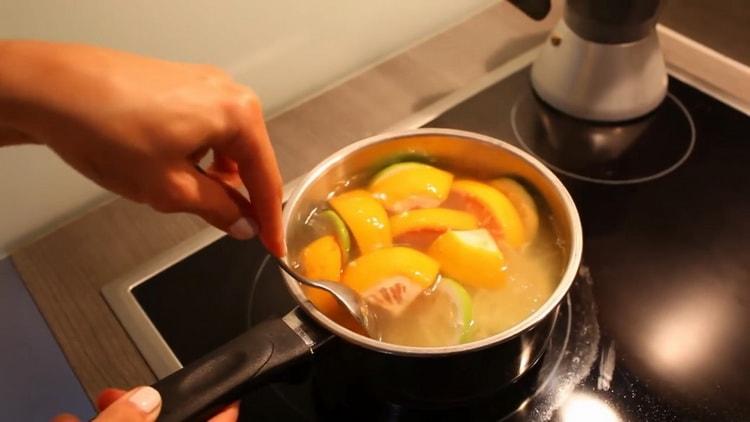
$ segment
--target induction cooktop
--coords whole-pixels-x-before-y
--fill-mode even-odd
[[[436,127],[470,130],[511,142],[534,154],[557,173],[572,195],[581,215],[584,232],[584,263],[561,309],[546,351],[540,362],[519,382],[498,392],[495,396],[451,408],[413,409],[352,394],[358,386],[337,375],[326,359],[317,358],[293,372],[288,380],[253,391],[242,400],[242,420],[530,420],[595,421],[750,420],[750,191],[747,169],[750,159],[750,117],[671,76],[668,96],[657,110],[642,118],[618,124],[598,124],[572,119],[543,104],[530,89],[528,66],[535,55],[531,52],[497,70],[483,80],[401,124],[399,128]],[[161,378],[210,351],[266,318],[283,315],[295,306],[278,272],[256,240],[236,241],[210,228],[125,278],[106,286],[103,294],[157,376]]]

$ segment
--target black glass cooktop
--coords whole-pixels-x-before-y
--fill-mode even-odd
[[[572,194],[582,216],[584,235],[584,264],[562,307],[546,353],[535,369],[517,383],[493,396],[451,409],[414,409],[357,397],[356,387],[338,375],[325,350],[311,363],[299,368],[284,382],[256,390],[242,401],[243,420],[426,420],[697,421],[750,420],[750,178],[747,171],[750,160],[750,118],[675,79],[670,79],[670,94],[660,108],[648,116],[618,125],[593,124],[570,119],[546,106],[531,92],[527,69],[510,76],[450,110],[425,126],[465,129],[503,139],[531,151],[556,171]],[[180,361],[187,364],[265,318],[282,315],[294,306],[276,269],[266,259],[257,241],[240,242],[224,237],[133,289],[135,296]],[[336,340],[325,347],[336,349]]]

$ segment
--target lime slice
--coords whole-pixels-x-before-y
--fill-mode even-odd
[[[383,341],[402,345],[424,347],[437,347],[454,345],[469,341],[471,337],[473,324],[473,307],[471,295],[459,283],[447,278],[442,278],[435,289],[422,294],[397,318],[379,321],[381,337]]]
[[[416,152],[407,152],[403,153],[400,153],[386,158],[380,161],[374,166],[371,168],[374,175],[372,179],[376,178],[384,170],[400,163],[409,162],[414,162],[428,164],[433,164],[434,159],[426,155]]]
[[[321,232],[321,235],[332,234],[336,239],[341,249],[343,263],[348,262],[348,257],[351,250],[351,239],[348,229],[340,216],[333,210],[328,209],[318,213],[313,224],[315,230]]]
[[[473,326],[473,302],[471,296],[463,286],[454,280],[443,277],[437,289],[440,290],[450,298],[452,303],[455,308],[456,324],[461,330],[461,334],[459,340],[460,344],[470,339]]]

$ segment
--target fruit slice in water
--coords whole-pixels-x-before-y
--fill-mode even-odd
[[[343,193],[329,200],[330,204],[350,229],[362,255],[378,249],[391,246],[391,236],[389,220],[386,211],[378,201],[372,197],[370,193],[364,190],[359,189]]]
[[[504,241],[512,247],[519,249],[525,245],[527,241],[521,217],[509,199],[502,193],[496,189],[486,184],[471,180],[460,180],[453,183],[450,196],[446,202],[445,207],[460,209],[472,213],[477,219],[480,226],[487,228],[495,239]]]
[[[465,288],[455,281],[444,277],[438,283],[434,291],[427,291],[420,295],[404,312],[398,320],[386,320],[381,323],[382,340],[390,342],[413,346],[430,347],[456,345],[470,340],[473,326],[473,309],[472,298]]]
[[[423,290],[430,287],[437,277],[439,265],[437,261],[422,253],[413,249],[404,247],[391,247],[377,250],[364,255],[349,263],[342,274],[342,282],[359,292],[366,301],[376,305],[390,315],[395,316],[400,314]]]
[[[401,275],[397,275],[380,280],[369,288],[361,292],[362,297],[368,304],[377,306],[374,312],[379,317],[383,315],[383,310],[388,316],[397,317],[421,294],[424,289],[417,283],[408,277]]]
[[[504,256],[490,234],[485,228],[467,231],[449,231],[438,237],[428,250],[428,254],[440,263],[440,272],[445,275],[458,281],[463,284],[475,287],[492,289],[501,286],[505,281],[507,276]]]
[[[348,261],[348,257],[351,250],[351,240],[347,226],[338,214],[333,210],[325,210],[316,213],[313,218],[309,223],[313,230],[321,235],[321,236],[331,234],[335,237],[341,249],[342,259],[344,263]]]
[[[478,228],[476,218],[471,214],[466,212],[444,208],[430,208],[413,210],[390,217],[391,230],[395,244],[406,245],[421,250],[426,250],[439,235],[450,229],[467,230]]]
[[[505,177],[491,181],[489,185],[498,190],[508,198],[517,210],[524,226],[525,234],[528,243],[533,241],[538,230],[539,224],[539,219],[537,207],[533,198],[523,186],[518,182],[510,178]]]
[[[369,189],[377,199],[381,201],[387,210],[393,213],[398,213],[417,208],[433,208],[438,206],[447,198],[453,178],[452,174],[429,165],[415,162],[403,162],[389,166],[375,175],[370,185]]]
[[[466,212],[443,208],[431,208],[408,211],[391,217],[390,221],[393,238],[409,232],[423,230],[429,230],[443,232],[449,229],[464,230],[475,229],[477,226],[476,218],[471,214]]]
[[[310,278],[331,281],[340,281],[342,265],[342,255],[339,244],[333,235],[327,235],[317,239],[304,248],[300,256],[300,261],[304,275]],[[308,298],[318,310],[339,324],[352,330],[362,333],[362,328],[344,307],[330,294],[322,290],[303,285],[302,288]]]
[[[315,240],[303,249],[300,257],[303,273],[308,277],[314,279],[333,281],[340,281],[342,265],[340,246],[332,235],[326,235]],[[303,290],[312,303],[322,312],[329,315],[335,311],[338,304],[334,297],[325,291],[307,286],[302,286]]]

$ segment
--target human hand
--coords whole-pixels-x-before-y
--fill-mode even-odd
[[[46,144],[77,170],[104,188],[164,212],[192,212],[236,238],[250,238],[259,227],[261,239],[272,253],[281,257],[285,252],[281,219],[282,181],[265,125],[259,100],[250,89],[235,82],[225,72],[210,66],[169,62],[106,49],[80,45],[17,41],[0,43],[0,133],[12,133],[9,144],[24,138]],[[204,172],[195,164],[210,151],[214,152],[214,163]],[[251,202],[233,188],[243,186],[247,189]]]
[[[158,392],[150,387],[139,387],[128,391],[113,389],[106,389],[99,396],[97,400],[97,407],[100,413],[93,421],[98,422],[149,422],[156,421],[161,407],[161,399]],[[239,414],[239,403],[235,402],[210,419],[209,422],[235,422]],[[54,418],[52,422],[80,422],[79,418],[69,414],[63,414]]]

